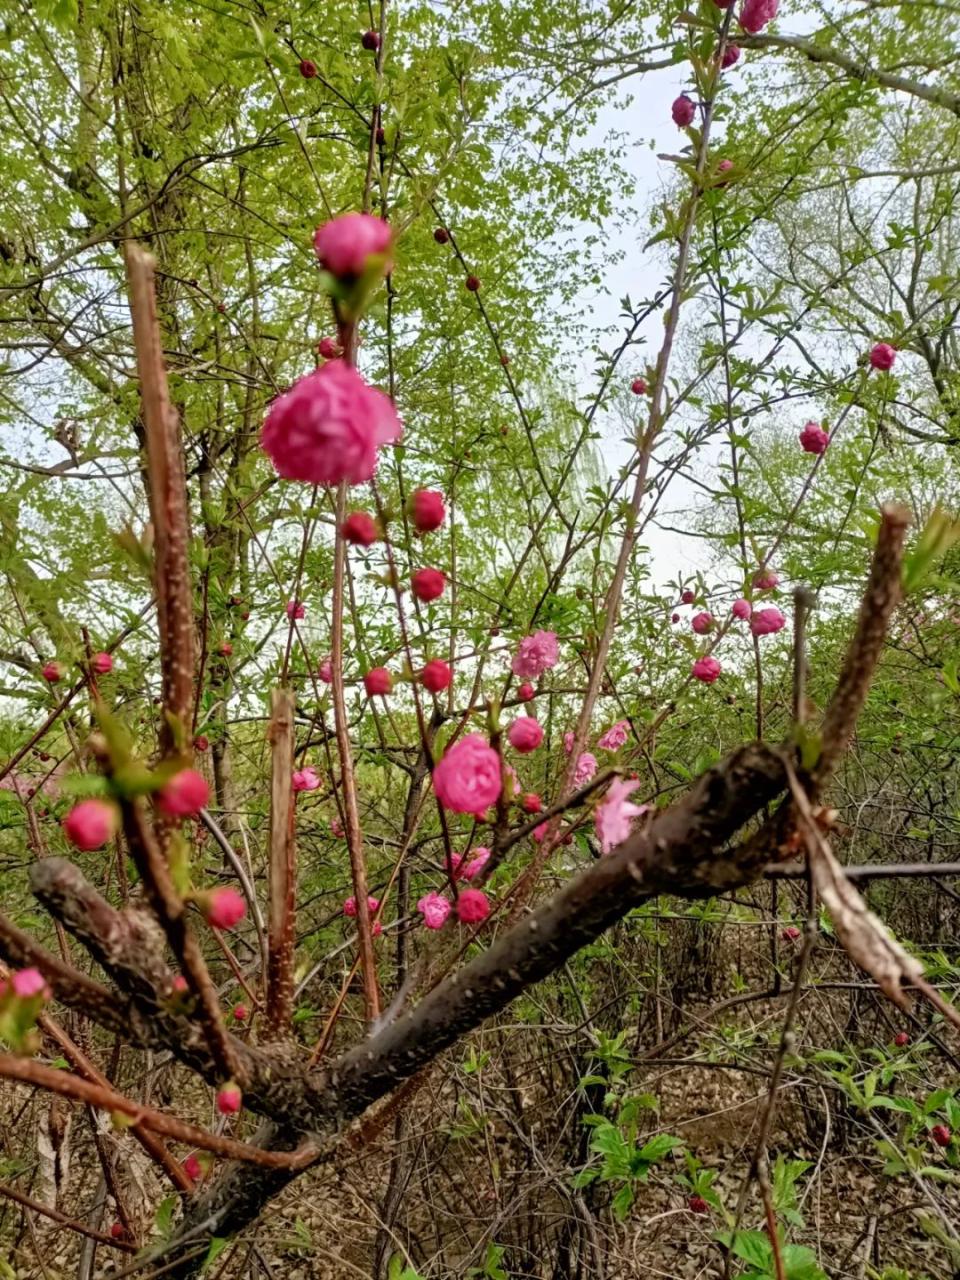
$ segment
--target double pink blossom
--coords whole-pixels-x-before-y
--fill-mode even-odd
[[[451,912],[451,905],[448,899],[437,893],[432,891],[420,899],[417,904],[417,910],[424,916],[424,924],[427,928],[435,930],[440,929],[445,923]]]
[[[91,666],[95,673],[102,675],[109,674],[112,670],[114,665],[112,656],[106,652],[97,652],[91,660]]]
[[[87,799],[80,802],[70,810],[63,822],[64,831],[69,841],[78,849],[88,851],[99,849],[111,839],[118,826],[118,811],[112,803],[99,799]]]
[[[357,913],[357,904],[354,896],[347,897],[343,904],[343,915],[350,917],[356,917]],[[380,900],[369,894],[367,899],[368,915],[374,915],[380,906]]]
[[[598,740],[598,747],[610,751],[618,751],[627,743],[629,732],[629,721],[622,720],[617,722],[606,731]]]
[[[434,768],[433,783],[435,793],[443,806],[456,812],[480,815],[498,799],[502,789],[502,782],[499,756],[479,734],[470,734],[461,739],[448,749]]]
[[[775,607],[767,607],[753,612],[750,622],[750,629],[753,635],[760,636],[776,633],[784,627],[786,620],[781,611]]]
[[[246,903],[239,891],[231,887],[222,887],[212,891],[206,896],[205,907],[206,919],[211,926],[221,929],[231,929],[246,915]]]
[[[629,836],[633,820],[646,812],[649,806],[638,806],[629,801],[628,797],[638,788],[640,782],[617,779],[611,785],[603,799],[595,810],[594,819],[596,833],[601,845],[602,852],[606,854],[621,843]]]
[[[598,763],[595,756],[588,752],[583,752],[578,758],[575,769],[573,781],[575,786],[583,786],[595,776],[598,767]]]
[[[290,599],[285,606],[286,615],[289,620],[302,620],[305,616],[305,607],[303,603],[294,599]]]
[[[412,495],[408,504],[408,510],[416,530],[421,533],[433,532],[443,524],[446,512],[442,492],[431,490],[417,490]]]
[[[364,483],[373,477],[379,447],[399,439],[402,428],[391,399],[381,391],[368,385],[354,368],[337,358],[306,375],[273,402],[262,429],[261,442],[280,477],[326,486]]]
[[[830,441],[829,435],[817,422],[808,422],[799,434],[799,439],[802,449],[806,452],[818,455],[823,454],[826,450]]]
[[[541,630],[522,638],[517,653],[512,660],[511,667],[514,674],[523,678],[534,678],[540,676],[547,670],[555,666],[559,658],[559,648],[556,633],[549,631]]]
[[[705,656],[696,660],[692,665],[691,672],[694,678],[704,683],[711,684],[715,682],[721,673],[721,662],[712,656]]]
[[[739,20],[741,27],[746,31],[752,34],[758,33],[777,16],[779,0],[744,0],[741,10]]]
[[[458,897],[456,907],[458,919],[465,924],[479,923],[488,917],[490,913],[490,905],[486,894],[481,890],[471,888],[462,890]]]
[[[172,776],[156,794],[157,807],[167,816],[179,818],[196,815],[207,804],[209,797],[209,786],[203,776],[193,769],[183,769]]]
[[[732,607],[732,613],[734,617],[740,620],[745,620],[750,618],[752,611],[752,605],[746,598],[739,598],[734,603]]]
[[[896,349],[890,344],[881,342],[874,345],[869,354],[869,360],[872,367],[883,372],[891,369],[896,359],[897,353]]]
[[[314,249],[322,266],[340,279],[355,278],[364,272],[372,255],[389,255],[392,242],[391,227],[381,219],[370,214],[353,212],[336,217],[318,228],[314,236]]]
[[[292,787],[294,792],[311,791],[318,789],[321,784],[321,779],[315,768],[310,765],[302,769],[294,771],[292,775]]]
[[[698,634],[707,634],[711,629],[714,621],[712,615],[706,611],[702,611],[693,617],[691,624],[693,631]]]

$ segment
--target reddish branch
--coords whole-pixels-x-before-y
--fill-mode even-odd
[[[292,780],[294,749],[294,698],[288,689],[277,689],[272,694],[269,736],[272,763],[269,858],[269,914],[268,923],[269,955],[267,977],[266,1009],[269,1028],[274,1034],[288,1032],[292,1012],[294,983],[293,977],[296,887],[295,807]]]
[[[190,532],[179,417],[171,404],[164,365],[154,282],[155,260],[132,241],[125,241],[124,252],[148,457],[149,499],[154,539],[155,581],[161,664],[163,705],[167,715],[160,727],[160,744],[165,754],[183,751],[184,741],[176,742],[170,716],[178,725],[180,733],[187,734],[192,718],[194,667],[194,617],[188,554]]]
[[[311,1146],[292,1152],[267,1151],[227,1137],[212,1134],[198,1127],[130,1099],[110,1088],[43,1064],[33,1059],[0,1052],[0,1076],[43,1088],[63,1096],[127,1117],[156,1132],[223,1157],[276,1169],[302,1169],[316,1159],[316,1149]]]
[[[6,1184],[0,1183],[0,1195],[52,1220],[65,1227],[98,1242],[128,1253],[137,1253],[137,1246],[130,1241],[114,1238],[92,1229],[55,1209],[40,1202]]]

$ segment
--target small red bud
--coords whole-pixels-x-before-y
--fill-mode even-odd
[[[311,60],[307,59],[302,59],[299,64],[299,70],[302,77],[306,79],[311,79],[316,77],[317,73],[317,68],[315,63]]]
[[[468,291],[475,292],[479,290],[481,282],[475,275],[468,275],[465,282],[465,286]]]
[[[363,33],[361,39],[362,47],[366,50],[376,52],[380,47],[381,42],[379,33],[372,29]]]
[[[433,233],[434,240],[439,244],[443,245],[449,242],[449,234],[445,228],[441,227],[437,227]]]

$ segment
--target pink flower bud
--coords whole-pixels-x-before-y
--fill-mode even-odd
[[[220,654],[225,657],[233,656],[233,647],[231,641],[225,641],[220,644],[219,649]]]
[[[674,624],[678,623],[680,621],[680,617],[679,613],[674,612],[671,616],[671,623]]]
[[[878,343],[873,346],[869,354],[869,360],[872,367],[877,370],[886,371],[891,369],[896,359],[897,352],[894,347],[886,343]]]
[[[421,674],[421,680],[425,688],[432,692],[437,693],[448,687],[452,681],[452,672],[450,666],[445,662],[439,659],[433,659],[426,663]]]
[[[415,597],[424,602],[429,602],[441,597],[446,583],[446,578],[442,571],[432,568],[423,568],[414,572],[411,577],[411,588]]]
[[[357,906],[355,897],[350,896],[343,902],[343,914],[352,918],[357,916]],[[375,896],[368,895],[367,902],[368,910],[368,914],[373,916],[379,908],[381,902]]]
[[[245,1004],[239,1003],[234,1006],[232,1013],[234,1018],[238,1022],[242,1022],[248,1019],[248,1010]]]
[[[46,663],[42,669],[42,673],[43,679],[50,683],[57,683],[65,676],[65,668],[59,662],[51,661]]]
[[[685,589],[681,595],[681,604],[691,604],[696,600],[695,592],[690,589]]]
[[[516,719],[510,726],[507,734],[508,740],[515,750],[524,754],[534,751],[543,741],[543,728],[535,718],[524,715]]]
[[[193,744],[195,751],[202,753],[206,752],[209,748],[209,738],[205,735],[201,734],[194,737]]]
[[[713,625],[713,620],[712,616],[709,612],[703,611],[694,616],[691,623],[693,631],[698,634],[705,634],[709,632]]]
[[[694,678],[704,683],[711,684],[715,682],[721,673],[721,663],[712,656],[705,656],[696,660],[692,665],[691,671]]]
[[[196,1153],[192,1153],[185,1158],[182,1166],[184,1170],[191,1179],[196,1182],[201,1180],[203,1176],[203,1169]]]
[[[797,926],[791,925],[784,928],[781,935],[784,941],[795,942],[801,937],[801,931]]]
[[[235,1084],[230,1083],[219,1090],[216,1096],[216,1106],[219,1113],[223,1115],[231,1115],[239,1112],[242,1104],[242,1092]]]
[[[740,57],[741,53],[741,49],[736,44],[730,43],[726,46],[721,62],[722,69],[727,69],[736,64]]]
[[[288,601],[285,607],[286,615],[289,620],[302,620],[305,616],[305,607],[303,603],[293,599]]]
[[[776,572],[771,569],[767,568],[757,572],[753,580],[753,588],[757,591],[767,591],[775,589],[779,583],[779,578]]]
[[[522,701],[526,702],[531,700],[535,697],[536,691],[533,685],[529,683],[522,683],[518,689],[518,698]]]
[[[80,802],[70,810],[63,822],[63,828],[68,840],[78,849],[88,851],[99,849],[111,839],[117,829],[118,821],[118,814],[114,805],[107,801],[99,799],[89,799]]]
[[[318,669],[318,676],[321,681],[326,684],[332,684],[333,678],[332,661],[330,657],[326,657],[321,662]]]
[[[631,390],[636,396],[641,396],[647,393],[647,384],[644,378],[638,377],[631,382]]]
[[[542,804],[541,797],[535,793],[526,793],[522,799],[522,806],[525,812],[529,814],[535,814],[542,811]]]
[[[172,776],[156,794],[156,803],[161,812],[170,817],[180,817],[195,816],[209,801],[209,787],[203,776],[193,769],[183,769]]]
[[[461,923],[468,924],[480,923],[490,915],[490,906],[487,896],[482,890],[472,889],[463,889],[458,897],[456,906],[457,916]]]
[[[342,524],[340,531],[344,539],[351,544],[369,546],[375,543],[379,538],[380,532],[376,522],[367,512],[357,511],[348,515]]]
[[[408,502],[408,510],[417,532],[424,533],[434,531],[442,525],[446,516],[444,501],[442,493],[431,490],[416,490]]]
[[[463,870],[463,878],[468,881],[473,880],[476,876],[480,874],[488,862],[491,855],[489,849],[485,847],[479,846],[474,851],[474,856],[466,865]]]
[[[246,915],[246,903],[239,891],[231,887],[222,887],[213,890],[206,896],[205,913],[207,921],[211,926],[221,929],[232,929]]]
[[[383,667],[377,667],[370,670],[363,678],[363,683],[368,696],[384,696],[390,693],[392,688],[392,678],[389,670]]]
[[[951,1130],[945,1124],[937,1124],[930,1131],[933,1141],[942,1148],[949,1146],[952,1138]]]
[[[901,1048],[909,1044],[910,1040],[909,1034],[904,1031],[900,1031],[894,1038],[893,1042],[896,1047]]]
[[[430,892],[419,900],[417,904],[417,909],[424,917],[424,923],[427,928],[435,930],[441,928],[450,914],[451,908],[450,902],[441,895],[435,892]]]
[[[304,59],[299,62],[299,71],[302,77],[306,79],[311,79],[316,77],[317,73],[317,66],[312,60]]]
[[[694,118],[696,110],[694,102],[685,94],[681,94],[672,104],[671,113],[674,123],[679,127],[685,127],[690,125]]]
[[[760,636],[776,633],[784,627],[786,619],[777,607],[768,607],[754,611],[750,620],[750,629],[753,635]]]
[[[501,792],[502,782],[499,756],[479,734],[470,734],[461,739],[448,749],[434,768],[433,784],[436,795],[444,807],[460,813],[481,814],[496,801]]]
[[[113,658],[108,652],[97,652],[91,660],[91,666],[96,674],[103,675],[110,673],[113,668]]]
[[[341,348],[337,340],[328,336],[321,339],[317,346],[318,354],[325,359],[334,359],[339,357],[342,353]]]
[[[732,613],[734,617],[740,620],[745,620],[750,618],[752,611],[752,605],[746,598],[739,598],[734,603],[732,607]]]
[[[178,974],[173,977],[171,984],[172,991],[177,995],[181,995],[186,994],[189,990],[189,985],[186,978],[182,974]]]
[[[818,424],[814,422],[808,422],[798,436],[803,450],[809,453],[820,455],[826,451],[830,438],[827,432]]]
[[[363,213],[348,213],[332,219],[318,228],[314,236],[314,249],[321,264],[333,275],[342,280],[351,280],[362,275],[372,255],[382,255],[387,258],[393,245],[391,227],[379,217]]]

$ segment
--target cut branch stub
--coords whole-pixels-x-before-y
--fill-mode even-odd
[[[292,780],[294,748],[294,697],[288,689],[277,689],[272,692],[269,736],[272,762],[269,861],[269,956],[266,999],[268,1026],[275,1035],[288,1032],[292,1012],[296,885],[295,807]]]

